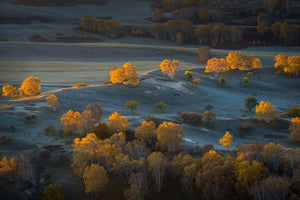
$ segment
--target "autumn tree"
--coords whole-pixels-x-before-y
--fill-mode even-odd
[[[221,143],[223,147],[228,147],[232,145],[232,143],[233,135],[232,135],[227,131],[223,137],[221,138],[220,139],[220,145]]]
[[[97,197],[100,193],[109,180],[107,176],[107,172],[104,168],[103,166],[100,166],[96,164],[91,164],[91,165],[86,167],[83,177],[85,186],[85,191],[87,194],[90,193],[94,194]]]
[[[250,189],[253,184],[262,180],[263,176],[263,171],[264,169],[263,164],[262,162],[258,162],[254,160],[251,165],[247,160],[243,161],[242,161],[236,164],[235,171],[235,177],[237,181],[236,186],[237,189],[246,191],[249,193],[250,193]]]
[[[160,22],[166,17],[163,15],[163,11],[160,9],[155,9],[152,14],[152,21],[155,22]]]
[[[193,164],[199,164],[199,160],[194,159],[191,155],[187,154],[183,155],[185,154],[180,153],[180,154],[174,156],[173,159],[170,164],[169,169],[170,173],[174,178],[172,179],[178,179],[176,178],[182,179],[184,175],[184,168]]]
[[[146,158],[151,153],[150,149],[149,149],[144,141],[134,140],[129,142],[125,145],[125,149],[124,152],[125,152],[133,158],[137,160],[141,160],[139,159]]]
[[[274,65],[276,70],[283,70],[284,68],[288,66],[288,56],[281,54],[277,54],[279,55],[276,55],[274,60],[275,62],[275,64]]]
[[[284,67],[284,72],[288,74],[298,76],[300,73],[300,56],[291,56],[293,57],[288,57],[288,66],[286,67]]]
[[[97,121],[102,117],[104,112],[102,108],[102,105],[96,102],[93,104],[88,104],[86,107],[86,111],[91,114],[92,120],[93,118],[96,122]]]
[[[277,144],[270,142],[264,146],[263,156],[263,160],[266,165],[275,172],[277,173],[283,165],[285,158],[285,148],[279,144]]]
[[[211,56],[211,52],[209,47],[201,47],[198,49],[198,53],[199,61],[202,62],[206,62]]]
[[[225,59],[221,58],[220,59],[216,58],[212,58],[207,61],[207,65],[205,71],[205,73],[223,73],[230,70],[230,69],[227,65],[227,63]]]
[[[244,61],[244,56],[241,51],[237,51],[235,52],[230,52],[226,58],[226,60],[227,64],[230,69],[239,69],[242,65]]]
[[[269,123],[275,119],[277,114],[275,106],[271,105],[271,103],[267,101],[268,102],[261,101],[259,105],[256,106],[256,111],[257,119],[261,121],[265,121],[265,122]]]
[[[247,97],[246,99],[245,97],[244,103],[245,107],[250,111],[252,110],[252,108],[256,107],[258,104],[258,102],[256,98],[254,97]]]
[[[249,82],[249,78],[248,77],[244,77],[242,80],[242,81],[243,84],[247,84]]]
[[[159,126],[157,130],[158,136],[158,142],[161,147],[166,147],[168,150],[173,151],[177,148],[185,136],[184,132],[182,127],[177,124],[175,124],[171,122],[165,122]]]
[[[128,130],[129,126],[129,124],[127,120],[124,116],[119,114],[120,113],[115,112],[110,115],[108,121],[109,119],[109,126],[113,133],[115,133],[124,132]]]
[[[136,70],[136,67],[134,66],[129,62],[123,65],[122,68],[115,68],[110,71],[110,81],[113,83],[122,83],[125,85],[130,85],[135,86],[139,83]]]
[[[152,154],[148,156],[147,160],[149,164],[149,169],[152,173],[153,178],[154,178],[157,190],[157,192],[160,192],[161,190],[162,185],[165,173],[167,168],[169,164],[166,157],[160,152],[153,152]]]
[[[144,141],[148,143],[149,144],[151,144],[154,138],[156,138],[156,134],[157,132],[156,127],[154,122],[152,121],[146,122],[148,121],[143,121],[141,124],[141,126],[138,126],[135,132],[135,138],[136,138],[140,141]]]
[[[193,188],[194,184],[194,178],[196,173],[197,168],[196,164],[191,164],[191,165],[184,167],[183,177],[182,182],[185,188],[187,195],[189,199],[192,197]]]
[[[118,154],[114,163],[113,162],[113,167],[112,169],[114,173],[118,175],[118,177],[122,178],[125,183],[127,183],[129,180],[130,175],[132,174],[137,164],[137,161],[133,159],[131,159],[129,155],[122,154]]]
[[[85,123],[85,121],[79,112],[74,112],[71,110],[70,109],[67,113],[63,114],[61,118],[60,119],[61,123],[64,127],[64,131],[67,133],[76,132],[76,130],[78,134],[83,134]]]
[[[154,109],[155,108],[162,110],[166,109],[167,107],[167,105],[163,102],[162,101],[157,103],[154,105]]]
[[[185,71],[185,75],[187,79],[192,79],[194,74],[194,73],[189,71]]]
[[[0,176],[5,177],[6,177],[11,181],[13,182],[17,176],[18,175],[18,171],[20,164],[20,163],[17,157],[16,156],[10,159],[6,159],[8,158],[6,157],[1,158],[0,163]]]
[[[179,65],[179,61],[177,60],[173,60],[172,62],[169,60],[165,59],[160,65],[161,72],[164,74],[168,75],[169,78],[173,78],[175,75],[179,70],[178,65]]]
[[[132,111],[137,109],[139,104],[139,102],[134,100],[132,101],[126,102],[125,106],[126,108],[130,108],[131,110]]]
[[[126,191],[125,196],[126,196],[128,200],[143,200],[144,198],[144,178],[145,178],[143,173],[141,172],[137,172],[139,173],[132,173],[129,180],[130,187],[129,190]]]
[[[247,70],[247,71],[251,70],[255,68],[261,68],[262,66],[262,64],[259,58],[255,58],[251,55],[247,55],[244,59],[244,61],[242,65],[239,69],[240,70]]]
[[[193,82],[196,86],[197,89],[197,86],[201,84],[201,79],[199,78],[195,78],[194,80],[193,78],[192,84]]]
[[[16,95],[17,93],[17,89],[11,85],[4,85],[2,89],[3,95],[4,96],[12,96],[12,97]]]
[[[35,78],[31,76],[24,80],[20,88],[19,87],[19,92],[21,96],[27,95],[29,96],[33,96],[39,93],[41,89],[41,84],[40,86],[41,81],[38,78],[38,77]]]
[[[260,144],[256,142],[254,142],[249,144],[243,145],[239,145],[236,150],[237,151],[236,156],[236,161],[238,161],[238,162],[247,160],[250,164],[255,160],[258,161],[262,161],[263,150],[264,146],[263,144]]]
[[[46,105],[48,105],[52,110],[53,108],[54,113],[55,111],[58,106],[59,102],[57,101],[57,97],[53,94],[49,95],[46,99],[47,100]]]
[[[89,32],[92,32],[93,30],[93,24],[97,21],[93,19],[93,18],[89,16],[85,16],[82,18],[81,25],[83,28],[85,30]]]
[[[61,189],[61,184],[51,184],[45,187],[43,192],[43,196],[42,200],[64,200],[64,196]]]
[[[290,135],[291,141],[300,142],[300,118],[298,117],[296,117],[291,120],[291,124],[289,128],[290,132]]]
[[[284,177],[280,177],[271,175],[265,179],[260,183],[260,187],[262,191],[262,197],[264,197],[267,199],[286,199],[291,184],[288,179],[289,178]]]

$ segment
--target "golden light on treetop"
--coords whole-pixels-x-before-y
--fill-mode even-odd
[[[241,51],[237,51],[235,52],[230,52],[226,58],[227,63],[230,68],[233,69],[237,69],[241,67],[244,61],[244,56]]]
[[[162,73],[168,75],[169,78],[173,78],[178,71],[179,71],[179,66],[178,68],[179,62],[178,60],[173,60],[172,62],[169,60],[165,59],[165,61],[164,59],[160,65],[160,68]]]
[[[128,130],[129,126],[129,124],[125,117],[116,112],[115,112],[110,115],[108,121],[109,119],[109,126],[114,133],[124,132]]]
[[[233,136],[227,131],[223,137],[221,138],[220,139],[220,145],[221,143],[223,147],[228,147],[232,145]]]
[[[267,101],[268,102],[261,101],[259,105],[256,106],[256,111],[257,119],[261,121],[265,121],[265,122],[269,123],[275,119],[277,114],[276,111],[276,107],[272,105],[271,104],[271,103]]]
[[[38,77],[35,78],[31,76],[24,80],[20,88],[19,87],[19,92],[21,96],[27,95],[31,96],[35,95],[39,93],[41,89],[41,84],[40,86],[41,81],[38,78]]]
[[[230,70],[230,69],[227,65],[227,63],[225,59],[221,58],[220,59],[216,58],[212,58],[207,61],[207,65],[205,71],[205,73],[222,73]]]
[[[138,85],[139,81],[137,76],[136,67],[134,66],[129,62],[123,65],[122,68],[118,67],[114,67],[110,72],[110,81],[113,83],[122,83],[125,85],[131,85],[135,86]]]

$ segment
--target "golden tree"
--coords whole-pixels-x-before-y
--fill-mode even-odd
[[[3,95],[4,96],[12,96],[12,97],[16,95],[17,93],[17,89],[11,85],[4,85],[2,89]]]
[[[113,83],[121,83],[123,82],[125,77],[125,73],[123,68],[117,68],[117,69],[110,71],[110,78],[111,76],[110,81]]]
[[[108,121],[109,119],[109,127],[111,128],[112,132],[116,133],[123,132],[127,131],[129,127],[129,124],[125,117],[116,112],[115,112],[110,115]]]
[[[157,190],[157,192],[160,192],[161,190],[162,185],[165,172],[169,164],[166,157],[160,152],[153,152],[152,154],[148,156],[147,160],[149,164],[149,168],[152,173],[153,176],[156,184]]]
[[[263,149],[263,160],[266,165],[271,169],[276,172],[280,171],[279,170],[283,165],[285,161],[285,147],[284,147],[279,144],[276,144],[271,142],[267,144],[266,144]]]
[[[61,118],[60,119],[61,122],[64,127],[64,131],[67,133],[73,132],[77,131],[78,134],[83,134],[84,129],[85,125],[85,121],[79,112],[74,112],[71,110],[70,109],[67,113],[63,114]]]
[[[138,85],[139,81],[137,76],[136,67],[134,66],[129,62],[127,63],[125,63],[122,67],[124,70],[124,77],[123,84],[126,85],[131,85],[135,86]]]
[[[183,174],[184,174],[183,177],[182,182],[185,188],[189,199],[190,199],[192,195],[192,191],[194,183],[194,179],[196,172],[197,167],[196,164],[191,164],[191,165],[184,167]]]
[[[299,117],[295,117],[297,118],[293,118],[291,121],[291,123],[290,128],[289,126],[291,140],[296,142],[300,142],[300,119]]]
[[[135,132],[135,137],[140,141],[144,141],[148,143],[149,144],[151,144],[152,140],[156,137],[157,130],[156,129],[155,123],[152,121],[146,122],[148,121],[143,121],[141,124],[141,126],[138,126]]]
[[[160,65],[161,72],[164,74],[167,74],[169,78],[173,78],[178,71],[179,71],[179,66],[178,68],[179,62],[178,60],[173,60],[172,62],[169,60],[165,59],[165,61],[164,59]]]
[[[160,124],[157,130],[158,136],[158,143],[159,143],[161,147],[166,147],[168,150],[173,151],[177,148],[185,136],[184,132],[182,127],[177,124],[175,124],[171,122],[165,122],[162,124]]]
[[[287,66],[288,64],[288,56],[281,54],[277,54],[279,55],[276,55],[274,60],[275,62],[274,66],[276,70],[280,70]]]
[[[220,145],[221,143],[223,147],[228,147],[232,145],[232,142],[233,136],[227,131],[223,137],[221,138],[220,139]]]
[[[90,193],[94,194],[97,197],[100,193],[105,185],[107,184],[109,180],[107,176],[107,171],[105,170],[103,166],[100,166],[96,164],[91,164],[90,166],[86,167],[85,172],[83,176],[85,187],[85,191],[87,194]]]
[[[198,49],[198,53],[199,61],[202,62],[206,62],[211,56],[211,52],[209,47],[202,47]]]
[[[183,176],[184,169],[185,167],[196,163],[199,160],[194,159],[191,155],[188,154],[184,155],[181,153],[176,156],[176,154],[170,164],[169,169],[172,175],[173,176],[178,178],[182,178]]]
[[[46,105],[48,105],[55,113],[56,108],[58,107],[59,103],[57,100],[57,97],[53,94],[49,95],[48,96],[46,99],[47,100]]]
[[[39,93],[41,89],[41,84],[40,86],[41,81],[38,78],[38,77],[35,78],[31,76],[24,80],[20,88],[19,87],[19,92],[21,96],[27,95],[31,96],[35,95]]]
[[[277,114],[276,111],[276,107],[272,105],[271,104],[271,103],[267,101],[268,102],[261,101],[259,105],[256,106],[256,111],[257,119],[261,121],[265,121],[265,122],[269,123],[275,119]]]
[[[229,66],[227,66],[227,63],[225,59],[221,58],[220,59],[216,58],[212,58],[207,61],[207,65],[206,68],[205,73],[222,73],[230,70]]]
[[[197,89],[197,86],[201,84],[201,79],[200,78],[196,78],[192,80],[192,84],[193,82],[196,86]]]
[[[239,69],[242,70],[251,70],[255,68],[261,68],[262,66],[262,64],[259,58],[255,58],[251,55],[249,55],[245,57],[244,60],[243,64],[242,65]]]
[[[239,69],[242,65],[244,61],[244,56],[241,51],[238,51],[234,52],[230,52],[226,58],[227,65],[232,69]]]
[[[288,67],[284,67],[284,72],[289,74],[292,75],[298,76],[300,73],[300,56],[291,56],[293,57],[288,57]]]
[[[3,157],[0,161],[0,176],[5,176],[9,178],[10,180],[14,180],[18,172],[18,170],[20,167],[20,163],[17,157],[14,157],[10,159],[7,159],[7,157]]]

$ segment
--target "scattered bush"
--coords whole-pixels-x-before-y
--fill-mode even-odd
[[[220,76],[219,81],[222,87],[223,87],[227,80],[226,77]]]
[[[194,73],[189,71],[185,71],[185,75],[187,79],[192,79],[194,74]]]
[[[254,108],[257,104],[258,106],[258,102],[256,98],[254,97],[247,97],[244,101],[245,107],[251,111],[253,107]]]
[[[79,82],[81,83],[77,83],[71,87],[87,87],[87,84],[84,82]]]
[[[139,102],[134,100],[132,101],[126,102],[125,106],[126,108],[130,108],[132,111],[137,109],[139,104]]]
[[[156,129],[161,123],[162,125],[163,121],[162,119],[150,116],[146,118],[145,121],[150,122],[148,121],[152,121],[155,123]]]
[[[164,102],[163,102],[162,101],[157,103],[154,105],[154,108],[161,109],[159,110],[163,110],[168,107],[167,106]]]
[[[201,84],[201,79],[200,78],[197,78],[193,79],[192,83],[196,85],[196,89],[197,87],[197,86]]]
[[[212,121],[216,119],[216,115],[213,113],[209,111],[205,111],[203,114],[203,119],[207,126],[211,126],[212,125]]]
[[[247,131],[251,129],[251,123],[248,121],[244,122],[243,122],[241,126],[238,128],[244,131]]]
[[[194,112],[189,112],[191,113],[180,113],[179,117],[180,115],[180,117],[185,123],[197,125],[195,124],[201,124],[202,122],[202,115]]]
[[[56,129],[54,125],[50,124],[49,124],[44,128],[44,132],[48,135],[49,134],[55,134],[56,133]]]
[[[298,108],[294,106],[293,107],[292,106],[288,112],[287,113],[288,118],[289,117],[294,117],[292,118],[299,117],[300,117],[300,108]]]
[[[36,115],[32,113],[25,115],[24,119],[28,122],[31,122],[36,119]]]

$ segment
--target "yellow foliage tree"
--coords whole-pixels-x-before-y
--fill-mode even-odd
[[[179,62],[178,60],[173,60],[172,62],[169,60],[165,59],[165,61],[164,59],[160,65],[161,72],[164,74],[167,74],[169,78],[173,78],[178,71],[179,71],[179,66],[178,68]]]
[[[151,144],[152,139],[156,137],[157,130],[156,129],[155,123],[152,121],[146,122],[148,121],[143,121],[141,124],[141,126],[138,126],[135,132],[135,137],[140,141],[144,141],[148,143],[149,144]]]
[[[14,157],[9,160],[7,157],[3,157],[0,161],[0,174],[1,176],[5,176],[9,178],[10,180],[14,180],[15,176],[17,175],[20,164],[17,157]]]
[[[269,123],[275,119],[277,114],[276,111],[276,107],[272,105],[271,104],[271,103],[267,101],[268,102],[261,101],[259,105],[256,106],[256,111],[257,119],[261,121],[265,121],[265,122]]]
[[[276,70],[280,69],[280,70],[287,66],[288,64],[288,56],[281,54],[277,54],[279,55],[276,55],[274,60],[275,62],[275,64],[274,65]]]
[[[67,113],[63,114],[61,118],[60,119],[61,122],[64,127],[64,131],[68,133],[72,132],[72,131],[76,132],[76,130],[78,134],[83,134],[84,129],[85,125],[85,121],[79,112],[74,112],[71,110],[70,109]]]
[[[125,117],[116,112],[115,112],[110,115],[108,121],[109,119],[109,126],[114,133],[124,132],[128,130],[129,126],[129,124]]]
[[[197,86],[201,84],[201,79],[199,78],[195,78],[194,80],[193,78],[192,84],[193,82],[196,86],[197,89]]]
[[[87,194],[90,193],[94,194],[97,197],[100,193],[103,188],[108,182],[109,180],[107,176],[107,172],[104,168],[103,166],[100,166],[96,164],[92,164],[86,168],[85,171],[84,175],[83,175],[85,187],[85,191]]]
[[[153,152],[152,154],[148,156],[147,160],[149,164],[149,168],[153,175],[157,188],[157,192],[160,192],[161,190],[162,185],[165,172],[169,164],[166,157],[160,152]]]
[[[244,60],[243,64],[242,65],[239,69],[242,70],[248,70],[246,71],[256,68],[261,68],[262,66],[262,64],[259,58],[255,58],[251,55],[249,55],[245,57]]]
[[[289,130],[290,130],[290,134],[291,140],[296,142],[300,142],[300,119],[299,117],[295,117],[297,118],[293,118],[291,121],[291,124]]]
[[[177,124],[170,122],[165,122],[161,124],[160,124],[157,130],[158,136],[158,142],[162,147],[166,147],[168,150],[173,151],[178,147],[180,142],[182,141],[185,136],[184,132],[182,127]]]
[[[12,96],[12,97],[16,95],[17,93],[17,89],[11,85],[4,85],[2,89],[3,95],[4,96]]]
[[[220,139],[220,145],[221,143],[223,147],[228,147],[232,145],[232,142],[233,136],[227,131],[223,137],[221,138]]]
[[[129,62],[123,65],[122,68],[118,67],[114,67],[110,72],[110,81],[113,83],[122,83],[125,85],[131,85],[135,86],[139,83],[136,70],[136,67],[134,66]]]
[[[230,52],[226,58],[227,63],[228,67],[230,67],[232,69],[239,69],[242,65],[244,61],[244,54],[243,56],[242,52],[238,51],[236,52]]]
[[[288,66],[286,67],[284,67],[284,72],[289,74],[292,75],[298,76],[300,73],[300,56],[291,56],[293,57],[288,57]]]
[[[207,61],[207,65],[206,68],[205,73],[222,73],[230,70],[230,69],[227,65],[227,63],[225,59],[221,58],[220,59],[216,58],[212,58]]]
[[[24,80],[20,88],[19,87],[19,92],[21,96],[27,95],[31,96],[35,95],[39,93],[41,89],[41,84],[40,86],[41,81],[38,78],[38,77],[35,78],[31,76]]]
[[[54,113],[57,107],[58,107],[59,103],[57,100],[57,97],[53,94],[49,95],[46,99],[47,100],[46,105],[48,105],[52,110],[53,108]]]

